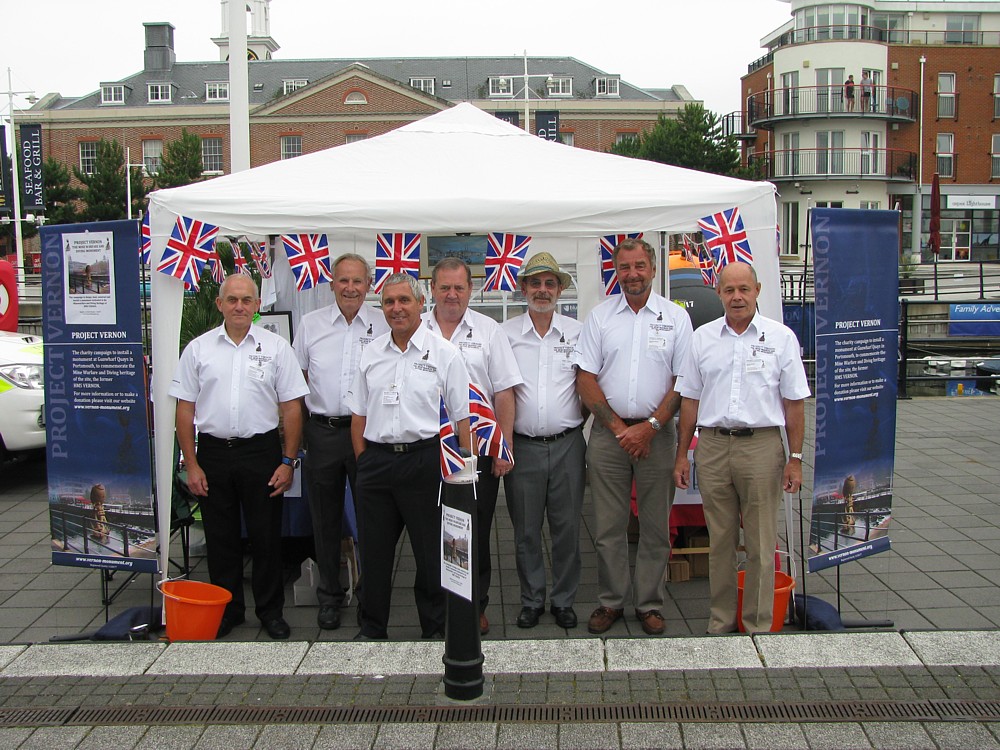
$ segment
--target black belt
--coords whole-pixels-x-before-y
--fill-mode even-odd
[[[532,441],[546,443],[553,442],[567,436],[579,428],[579,426],[576,426],[552,435],[542,436],[532,436],[519,433],[515,433],[515,437],[526,439]]]
[[[622,420],[626,426],[633,426],[644,422],[648,422],[648,418],[627,418]]]
[[[746,437],[750,437],[757,433],[775,430],[779,428],[771,426],[771,427],[748,428],[750,427],[738,428],[710,427],[700,427],[699,430],[709,430],[713,431],[718,435],[741,438]]]
[[[408,443],[389,443],[367,442],[367,446],[393,453],[407,453],[432,446],[439,443],[440,437],[431,437]]]
[[[224,438],[220,438],[207,433],[200,433],[198,437],[199,442],[203,445],[214,445],[229,448],[234,448],[258,443],[272,439],[277,435],[277,430],[273,430],[266,433],[257,434],[253,436],[245,438],[236,437]]]
[[[331,428],[349,428],[352,423],[352,415],[342,416],[328,416],[311,412],[310,419],[324,426]]]

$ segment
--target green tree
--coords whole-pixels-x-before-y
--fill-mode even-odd
[[[167,144],[164,149],[159,172],[153,180],[157,188],[169,188],[183,186],[201,180],[203,171],[201,138],[183,128],[180,138]]]
[[[84,174],[77,166],[73,167],[74,174],[79,182],[84,186],[82,198],[85,204],[80,217],[86,221],[99,221],[116,220],[125,218],[125,211],[124,207],[126,196],[124,151],[118,142],[101,139],[97,144],[95,161],[93,171],[89,174]]]
[[[71,174],[67,167],[53,158],[48,156],[43,164],[43,179],[45,187],[46,219],[49,224],[70,224],[79,221],[79,214],[76,203],[82,196],[82,191],[71,183]]]
[[[739,149],[735,137],[723,135],[719,117],[697,103],[688,103],[677,118],[669,118],[661,114],[651,130],[632,139],[626,139],[611,148],[612,153],[723,175],[735,175],[740,169]]]

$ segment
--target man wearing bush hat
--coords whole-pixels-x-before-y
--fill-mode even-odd
[[[581,428],[586,415],[576,391],[575,347],[582,325],[577,321],[556,312],[559,296],[572,281],[548,252],[534,254],[520,270],[518,281],[529,308],[526,314],[509,319],[503,326],[524,381],[515,387],[514,450],[519,460],[505,479],[505,493],[515,535],[515,552],[522,608],[515,624],[522,628],[534,628],[545,609],[546,579],[542,533],[543,520],[548,519],[552,560],[552,587],[549,595],[551,612],[560,627],[574,628],[578,621],[573,606],[580,577],[579,529],[584,494],[586,445]]]

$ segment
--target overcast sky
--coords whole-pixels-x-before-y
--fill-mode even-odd
[[[719,115],[739,109],[739,80],[748,63],[761,56],[760,38],[790,18],[790,4],[781,0],[634,0],[621,6],[583,3],[544,3],[515,0],[492,4],[466,0],[332,2],[328,0],[271,0],[271,34],[281,48],[275,56],[282,59],[345,57],[477,56],[511,55],[572,56],[645,89],[682,85]],[[6,0],[0,10],[0,90],[7,90],[7,68],[12,69],[13,89],[78,96],[95,91],[101,81],[115,81],[141,70],[144,44],[142,22],[169,21],[174,25],[177,60],[186,62],[218,60],[218,48],[209,40],[221,31],[221,12],[218,0],[28,0]],[[3,95],[0,109],[6,116],[7,102]]]

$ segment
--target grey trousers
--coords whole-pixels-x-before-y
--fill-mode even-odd
[[[599,605],[621,610],[632,603],[638,612],[662,609],[665,595],[664,579],[670,553],[669,518],[674,492],[672,477],[676,441],[673,421],[669,420],[652,440],[650,456],[634,462],[603,423],[594,423],[587,452],[588,467],[595,512],[595,542],[598,560]],[[627,532],[629,521],[632,480],[636,485],[640,532],[633,582],[630,570]]]
[[[563,438],[546,443],[514,435],[515,468],[505,478],[505,491],[507,506],[514,526],[515,556],[519,580],[521,605],[537,608],[544,607],[546,596],[546,577],[541,527],[547,518],[551,543],[552,586],[550,596],[552,607],[571,607],[574,603],[581,572],[579,537],[585,480],[586,443],[581,429],[577,428]]]

